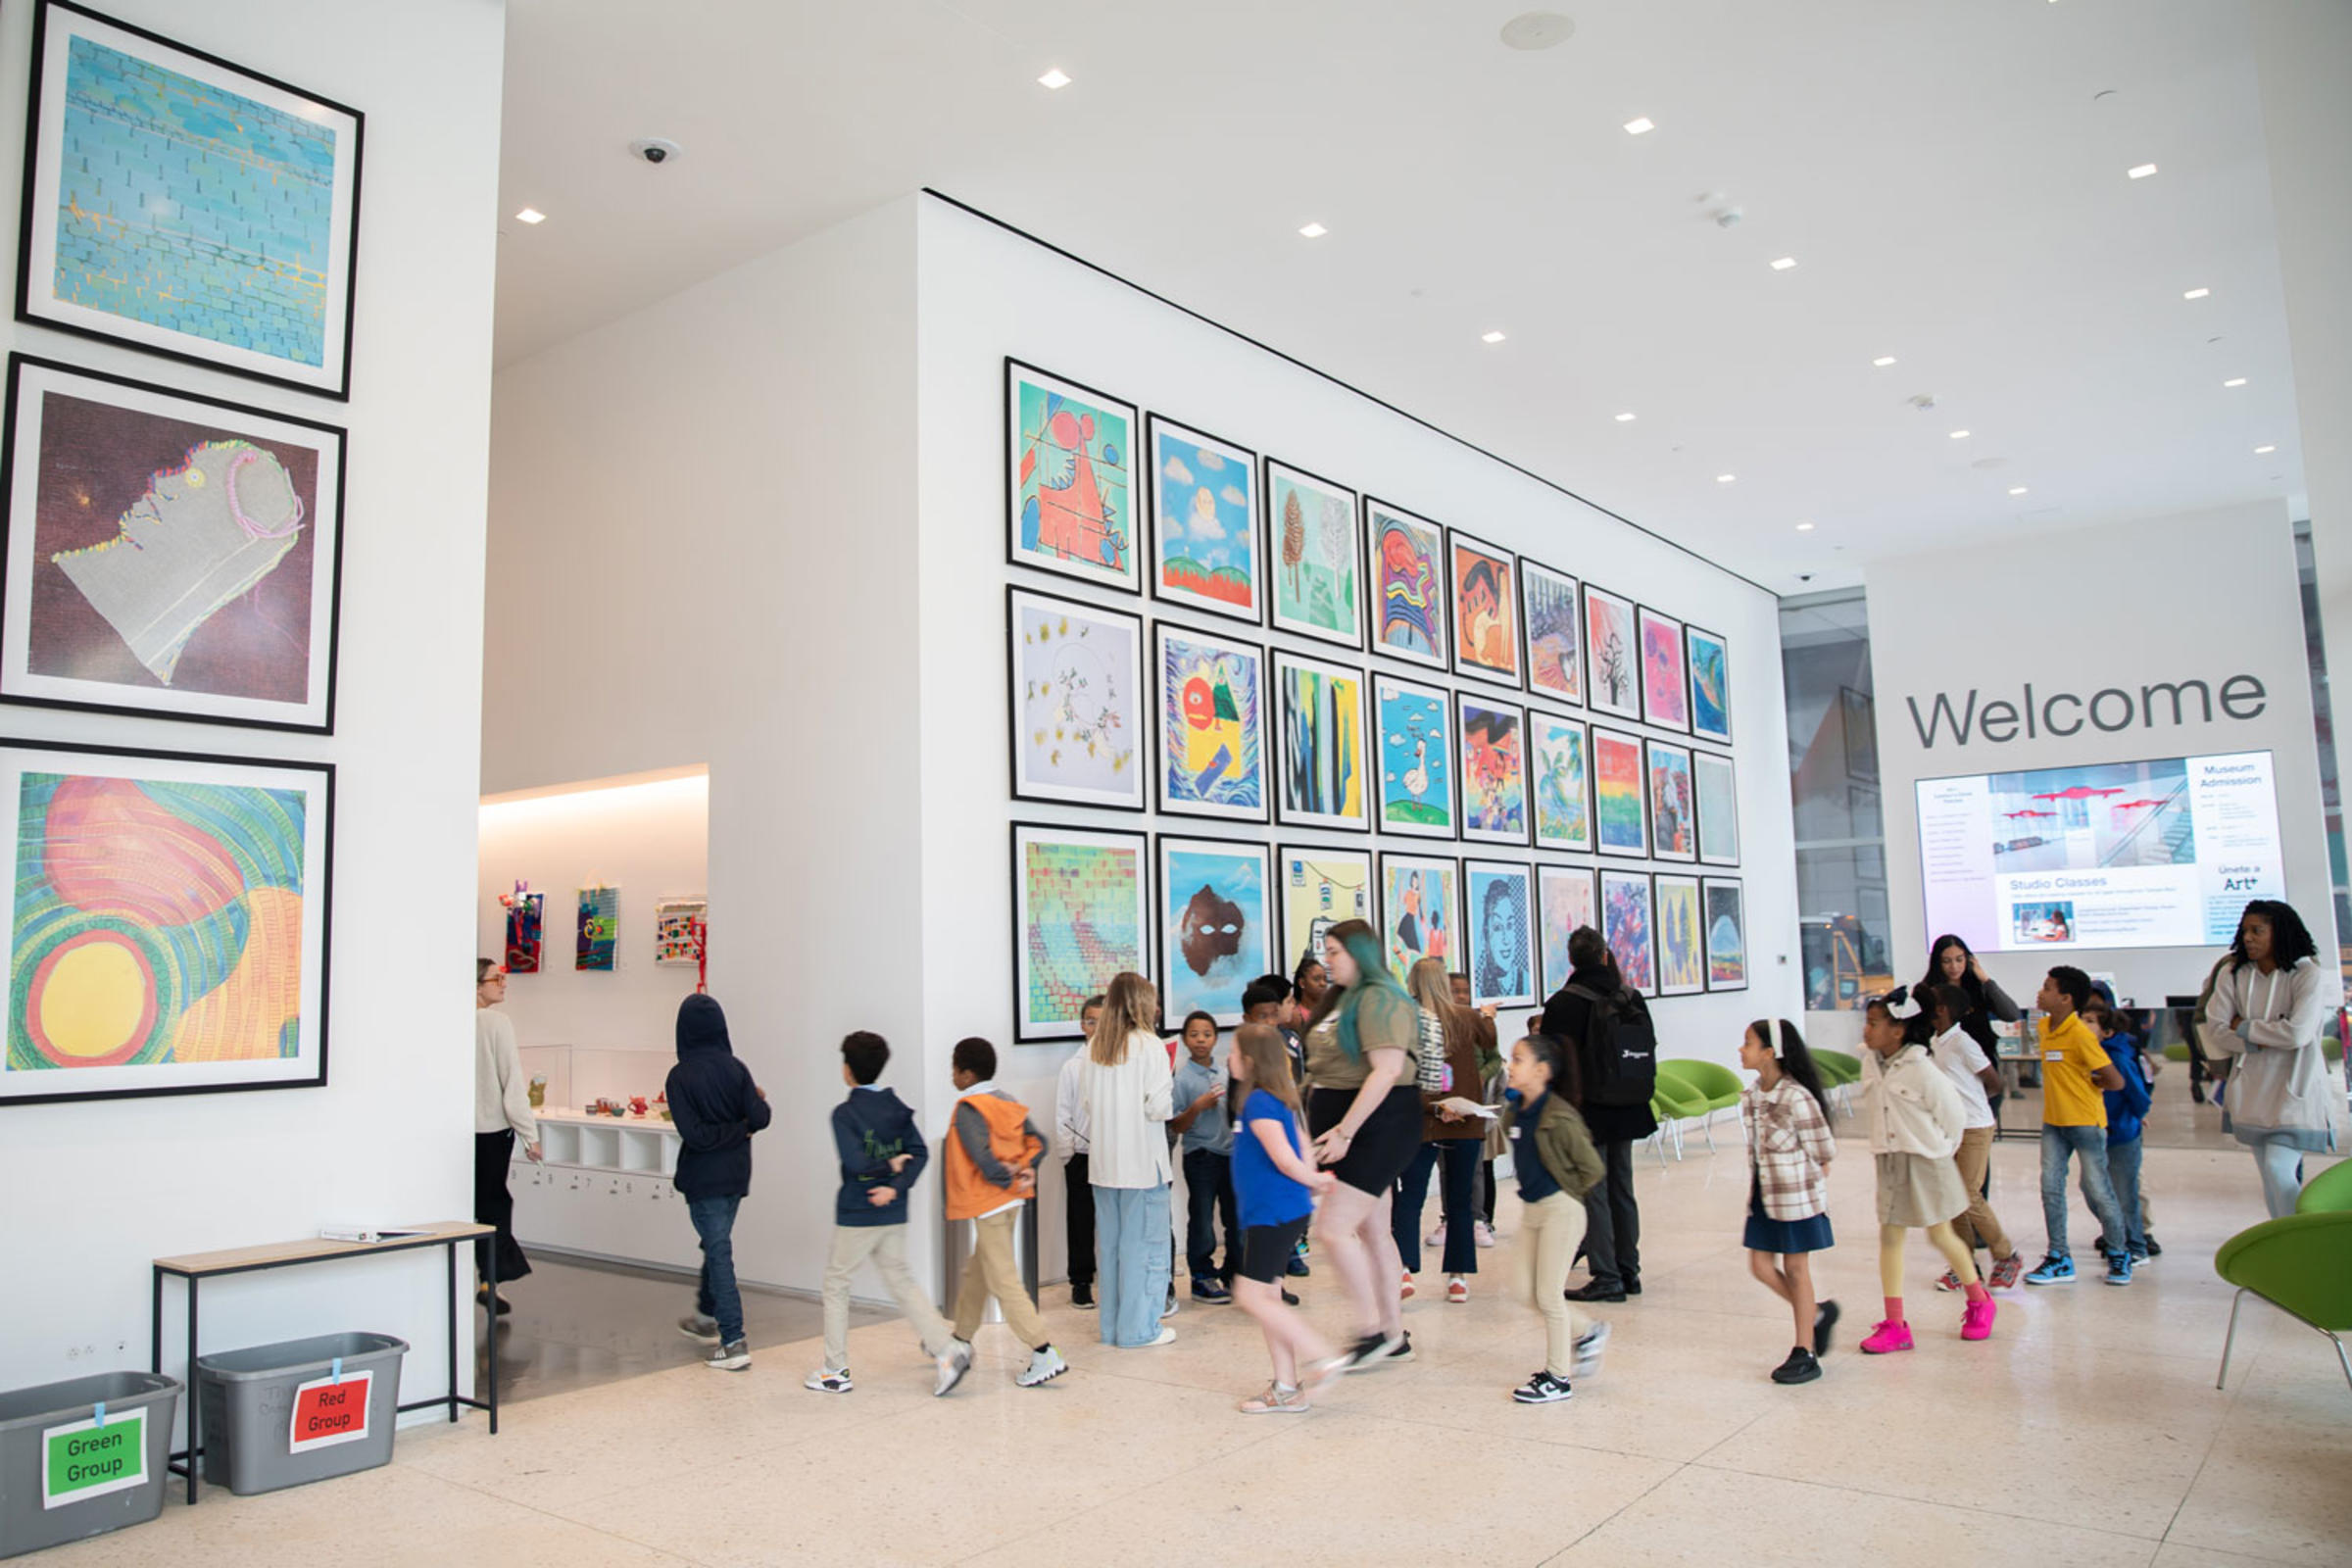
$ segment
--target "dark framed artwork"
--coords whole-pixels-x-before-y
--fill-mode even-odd
[[[1152,596],[1184,608],[1259,623],[1264,613],[1264,575],[1259,546],[1257,454],[1152,412],[1146,417],[1151,471],[1146,486],[1152,527]]]
[[[1707,988],[1710,992],[1745,990],[1749,984],[1742,885],[1740,880],[1708,876],[1701,879],[1703,915],[1706,931]]]
[[[1160,893],[1161,979],[1163,1019],[1174,1029],[1193,1010],[1209,1012],[1223,1029],[1242,1023],[1242,991],[1276,964],[1268,848],[1261,843],[1192,839],[1163,833],[1156,838]]]
[[[1520,684],[1521,652],[1516,622],[1520,612],[1515,556],[1458,529],[1448,530],[1448,587],[1453,625],[1453,663],[1457,673],[1515,686]]]
[[[1011,794],[1018,799],[1140,811],[1145,808],[1146,709],[1142,618],[1134,614],[1011,584],[1007,591]]]
[[[1574,968],[1569,956],[1570,939],[1579,927],[1600,928],[1594,866],[1537,862],[1536,867],[1543,989],[1547,997],[1566,983]]]
[[[1266,653],[1261,645],[1160,620],[1154,622],[1159,701],[1155,731],[1158,751],[1157,808],[1162,812],[1254,822],[1266,822],[1271,786],[1266,750]]]
[[[1353,918],[1372,923],[1377,919],[1372,856],[1368,850],[1284,844],[1278,848],[1276,861],[1282,916],[1282,944],[1274,969],[1291,975],[1301,958],[1311,954],[1320,960],[1322,936],[1334,925]]]
[[[1365,616],[1362,550],[1359,535],[1358,501],[1355,491],[1269,457],[1262,463],[1268,546],[1264,557],[1270,580],[1269,603],[1271,627],[1354,649],[1363,647]]]
[[[1590,853],[1593,848],[1589,749],[1584,721],[1531,708],[1527,711],[1529,794],[1536,848],[1568,853]]]
[[[1705,990],[1706,962],[1699,882],[1695,876],[1660,872],[1653,875],[1653,920],[1658,970],[1658,995],[1666,997],[1697,994]]]
[[[1693,861],[1698,858],[1697,814],[1690,750],[1686,746],[1654,739],[1646,740],[1646,771],[1652,855],[1662,860]]]
[[[1728,644],[1720,635],[1690,624],[1686,629],[1690,697],[1690,731],[1694,738],[1729,746],[1733,739],[1731,723]]]
[[[0,739],[0,801],[19,880],[8,922],[8,1037],[0,1103],[323,1086],[326,1081],[334,790],[334,764]]]
[[[1526,861],[1500,861],[1465,858],[1462,863],[1467,972],[1470,977],[1472,1005],[1521,1005],[1539,1003],[1534,877]]]
[[[1447,668],[1448,615],[1446,597],[1446,556],[1443,526],[1367,496],[1364,503],[1368,560],[1366,578],[1372,628],[1371,652],[1441,670]]]
[[[1465,690],[1457,694],[1460,734],[1460,836],[1467,843],[1525,845],[1529,836],[1525,712],[1515,704],[1491,701],[1481,692]]]
[[[353,108],[63,0],[40,0],[35,9],[19,263],[18,318],[342,400],[349,396],[364,116]]]
[[[1594,798],[1595,848],[1603,855],[1644,858],[1648,855],[1647,808],[1647,781],[1642,738],[1594,724],[1590,727]]]
[[[1879,753],[1875,725],[1875,705],[1872,696],[1849,687],[1840,687],[1840,712],[1848,778],[1868,785],[1880,782]]]
[[[1638,608],[1638,621],[1644,723],[1688,733],[1690,726],[1690,692],[1683,622],[1646,607]]]
[[[1691,753],[1691,768],[1694,787],[1699,860],[1712,865],[1737,865],[1740,859],[1740,826],[1734,759],[1694,749]]]
[[[1079,1038],[1083,1004],[1122,971],[1153,975],[1150,851],[1145,833],[1017,821],[1011,824],[1014,1040],[1027,1043]]]
[[[12,354],[8,364],[5,447],[0,447],[0,507],[5,507],[5,564],[0,569],[0,701],[318,733],[333,730],[345,439],[342,428]]]
[[[1371,793],[1366,772],[1366,679],[1362,669],[1299,657],[1279,649],[1274,652],[1279,768],[1276,817],[1285,825],[1367,832],[1371,829]]]
[[[1142,589],[1140,535],[1133,470],[1134,444],[1139,428],[1135,406],[1009,358],[1005,359],[1007,562],[1052,572],[1134,594]]]
[[[1382,851],[1378,858],[1382,893],[1380,928],[1389,965],[1400,980],[1407,976],[1413,964],[1426,957],[1440,958],[1449,970],[1459,967],[1462,955],[1460,866],[1458,859],[1410,852]]]
[[[1599,872],[1601,908],[1599,930],[1617,963],[1626,985],[1647,996],[1658,995],[1652,932],[1652,890],[1649,872],[1602,867]]]
[[[1641,676],[1634,602],[1599,587],[1588,580],[1583,585],[1586,705],[1595,712],[1639,721],[1642,716],[1640,684]]]
[[[1522,556],[1519,563],[1527,690],[1534,694],[1580,706],[1585,703],[1579,584],[1576,578]]]
[[[1371,760],[1376,769],[1378,809],[1377,828],[1380,833],[1441,839],[1454,839],[1459,819],[1455,808],[1452,700],[1446,691],[1377,670],[1373,673],[1374,734]]]

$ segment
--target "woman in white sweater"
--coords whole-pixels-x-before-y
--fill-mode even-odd
[[[495,1236],[476,1241],[477,1271],[484,1282],[477,1289],[477,1300],[500,1316],[512,1311],[504,1297],[491,1301],[487,1281],[494,1246],[498,1279],[511,1282],[530,1272],[530,1264],[513,1235],[513,1200],[509,1184],[509,1168],[517,1139],[533,1162],[541,1158],[538,1131],[511,1019],[492,1010],[505,999],[506,969],[489,958],[477,958],[475,1177],[475,1222],[494,1226]]]
[[[1869,1003],[1865,1020],[1862,1085],[1865,1128],[1877,1165],[1881,1269],[1886,1316],[1860,1347],[1867,1354],[1908,1350],[1914,1347],[1902,1303],[1903,1253],[1908,1228],[1923,1228],[1962,1283],[1967,1298],[1960,1337],[1974,1342],[1988,1339],[1996,1307],[1976,1270],[1972,1250],[1960,1241],[1951,1222],[1970,1207],[1954,1159],[1966,1123],[1966,1109],[1956,1088],[1929,1054],[1933,1023],[1904,987]]]
[[[1169,1344],[1176,1335],[1159,1321],[1170,1283],[1170,1167],[1165,1127],[1172,1110],[1172,1074],[1166,1049],[1155,1034],[1159,1002],[1150,980],[1126,971],[1112,978],[1088,1047],[1080,1085],[1090,1144],[1088,1175],[1096,1211],[1101,1341],[1120,1348]]]
[[[2298,913],[2284,902],[2258,900],[2246,906],[2230,955],[2219,970],[2206,1013],[2204,1045],[2209,1057],[2230,1062],[2225,1096],[2234,1135],[2255,1153],[2269,1214],[2276,1219],[2293,1213],[2299,1193],[2302,1155],[2334,1149],[2333,1097],[2324,1062],[2320,1029],[2328,1012],[2341,1002],[2341,984],[2330,968],[2318,963],[2316,944]]]

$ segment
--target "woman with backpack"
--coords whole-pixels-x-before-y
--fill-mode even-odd
[[[1604,1179],[1586,1192],[1588,1283],[1568,1296],[1582,1302],[1619,1302],[1641,1294],[1640,1219],[1633,1182],[1633,1147],[1658,1129],[1649,1103],[1655,1085],[1655,1049],[1644,1001],[1625,985],[1603,937],[1587,925],[1570,935],[1569,950],[1572,971],[1566,983],[1546,1002],[1542,1031],[1575,1054],[1584,1095],[1579,1108],[1604,1165]],[[1631,1055],[1612,1039],[1619,1028],[1649,1042],[1647,1055]],[[1596,1039],[1593,1025],[1596,1008],[1611,1040]]]

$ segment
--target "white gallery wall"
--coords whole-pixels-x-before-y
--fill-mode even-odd
[[[349,0],[108,0],[108,13],[360,109],[367,114],[351,398],[346,405],[22,324],[0,327],[12,349],[349,427],[336,734],[312,736],[54,710],[10,710],[6,735],[337,764],[326,1087],[0,1107],[0,1388],[147,1364],[151,1257],[303,1237],[326,1222],[462,1219],[471,1216],[471,912],[461,904],[474,884],[483,534],[504,14],[495,0],[414,0],[395,9]],[[386,1330],[412,1342],[403,1394],[417,1398],[444,1391],[443,1258],[427,1253],[225,1280],[204,1288],[202,1325],[208,1350],[344,1329]],[[33,7],[0,8],[0,208],[17,211]],[[167,1370],[179,1371],[180,1293],[167,1294]]]
[[[1794,1016],[1802,1006],[1776,599],[1762,590],[1308,370],[1006,230],[933,199],[919,211],[919,600],[922,764],[922,987],[926,1036],[938,1051],[965,1032],[995,1039],[1006,1089],[1050,1115],[1055,1072],[1076,1043],[1010,1045],[1013,993],[1008,822],[1015,819],[1270,844],[1285,843],[1729,875],[1744,883],[1750,990],[1656,1001],[1662,1053],[1733,1063],[1743,1025],[1756,1016]],[[1720,633],[1728,639],[1742,858],[1736,869],[1544,854],[1496,847],[1057,807],[1008,798],[1006,582],[1340,662],[1511,701],[1503,689],[1006,564],[1004,366],[1007,356],[1273,457]],[[1051,1174],[1042,1185],[1042,1278],[1063,1276],[1062,1184]],[[1147,674],[1146,724],[1153,723],[1155,690]]]
[[[2286,897],[2305,918],[2324,954],[2332,950],[2331,887],[2318,775],[2309,673],[2291,525],[2282,504],[2259,503],[2232,509],[2036,536],[2029,546],[1963,549],[1872,564],[1867,580],[1881,759],[1892,949],[1898,978],[1907,982],[1924,968],[1928,945],[1915,787],[1919,780],[2071,765],[2267,751],[2273,755]],[[1984,956],[1985,968],[2028,1006],[2049,965],[2060,962],[2114,975],[2119,994],[2157,1005],[2165,994],[2194,993],[2221,947],[2112,949],[2073,947]],[[2189,689],[2179,703],[2154,683],[2204,682],[2210,705]],[[1948,716],[1967,713],[1973,693],[1975,717],[1963,742]]]

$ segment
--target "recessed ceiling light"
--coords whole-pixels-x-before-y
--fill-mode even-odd
[[[1637,417],[1635,412],[1619,412],[1614,417],[1617,422],[1633,422]]]
[[[1716,476],[1716,482],[1720,484],[1729,484],[1735,482],[1737,475],[1730,473],[1724,473]]]
[[[2225,380],[2223,384],[2226,388],[2234,388],[2243,386],[2247,384],[2247,378],[2241,376]]]
[[[1490,345],[1499,343],[1505,340],[1505,334],[1498,330],[1491,330],[1482,334],[1482,341]]]
[[[1794,257],[1785,257],[1775,260],[1769,264],[1773,270],[1786,270],[1791,269],[1797,265]]]
[[[1507,22],[1500,30],[1500,39],[1507,47],[1522,51],[1540,51],[1555,47],[1567,41],[1575,32],[1575,23],[1570,17],[1556,12],[1536,11],[1523,14]]]
[[[2158,172],[2158,166],[2151,163],[2132,167],[2128,172],[2128,177],[2135,180],[2153,175]]]
[[[2007,493],[2012,497],[2024,495],[2028,493],[2028,487],[2022,485],[2010,487]]]
[[[1051,90],[1057,90],[1069,84],[1073,78],[1057,68],[1050,70],[1037,78],[1039,84]]]
[[[1966,429],[1950,431],[1950,439],[1957,440],[1968,439],[1972,432]]]
[[[1872,365],[1876,368],[1885,368],[1892,366],[1897,363],[1895,358],[1891,356],[1883,356],[1873,360]]]
[[[2184,291],[2182,298],[2187,301],[2192,301],[2209,297],[2211,289],[2204,286]]]
[[[1800,521],[1795,524],[1796,531],[1812,531],[1816,526],[1814,522],[1810,521]]]
[[[535,208],[525,207],[514,215],[516,220],[528,224],[536,224],[545,220],[546,215]]]
[[[1322,237],[1329,232],[1326,226],[1318,221],[1310,221],[1299,228],[1298,232],[1302,236],[1310,239]]]
[[[2268,455],[2278,450],[2275,444],[2266,444],[2253,449],[2256,455]]]
[[[1655,128],[1654,122],[1646,117],[1642,117],[1626,122],[1623,127],[1629,134],[1638,135],[1647,133]]]

